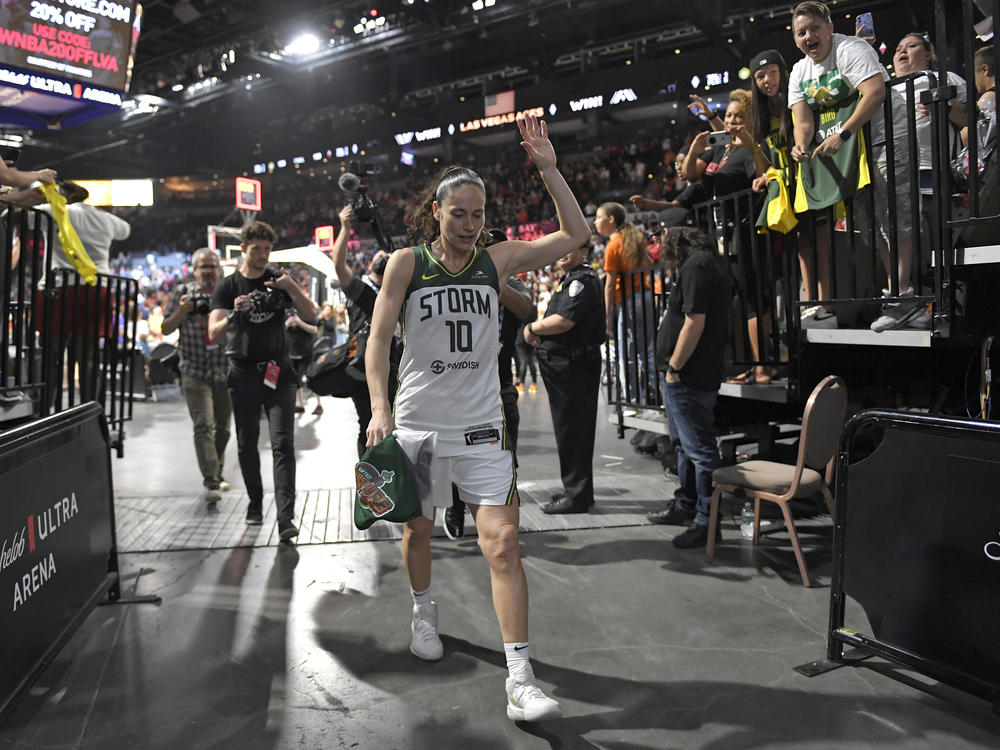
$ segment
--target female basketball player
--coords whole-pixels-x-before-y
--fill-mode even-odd
[[[544,123],[531,115],[517,121],[525,148],[556,206],[560,228],[555,232],[531,241],[506,241],[483,248],[479,239],[485,225],[486,190],[478,174],[461,166],[448,169],[423,193],[412,227],[426,244],[399,250],[390,257],[375,307],[366,360],[372,410],[367,445],[374,445],[397,428],[437,432],[436,471],[449,491],[424,501],[424,515],[405,524],[402,552],[414,600],[411,651],[423,660],[440,660],[444,649],[437,633],[437,607],[431,599],[431,535],[434,524],[434,501],[443,506],[451,505],[450,482],[455,484],[474,516],[483,553],[490,567],[493,601],[504,643],[509,673],[506,683],[508,717],[514,720],[535,721],[559,717],[561,706],[538,689],[528,657],[528,594],[518,544],[518,501],[512,457],[506,440],[497,370],[498,292],[509,276],[549,265],[590,238],[590,229],[577,202],[556,165],[556,156]],[[389,342],[402,311],[405,343],[393,413],[387,389]]]

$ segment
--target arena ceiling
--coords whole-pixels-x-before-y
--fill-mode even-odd
[[[444,0],[391,0],[387,2],[280,0],[148,0],[145,7],[127,110],[70,130],[34,131],[22,156],[22,167],[53,166],[66,176],[95,177],[236,174],[258,159],[274,144],[307,139],[325,132],[359,130],[395,116],[417,118],[459,99],[544,82],[557,86],[631,64],[664,69],[676,64],[679,54],[698,52],[731,62],[745,60],[769,35],[786,34],[790,4],[716,0],[496,0],[490,7],[482,0]],[[887,0],[841,0],[834,6],[841,19],[850,12],[900,6]],[[298,55],[286,48],[293,39],[308,31],[320,40],[317,50]],[[916,1],[907,8],[913,23],[926,22],[931,1]],[[364,20],[363,34],[354,30]]]

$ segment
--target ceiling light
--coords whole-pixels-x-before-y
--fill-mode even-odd
[[[484,6],[484,0],[475,0],[471,6],[474,11],[478,11],[483,10]]]
[[[287,45],[283,51],[285,55],[303,56],[315,53],[319,49],[320,41],[314,34],[306,33],[299,36]]]

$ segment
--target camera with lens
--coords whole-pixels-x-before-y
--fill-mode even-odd
[[[252,309],[257,312],[275,312],[283,310],[292,306],[292,300],[289,294],[283,290],[271,287],[267,289],[258,289],[254,290],[250,293]]]
[[[208,315],[211,309],[211,296],[201,291],[197,291],[190,294],[190,299],[193,306],[193,312],[197,315]]]
[[[346,192],[350,192],[355,194],[351,204],[357,220],[368,223],[374,222],[377,212],[377,206],[368,195],[366,186],[362,181],[364,177],[374,175],[377,169],[363,162],[351,161],[347,171],[342,174],[338,182],[340,188]]]
[[[377,172],[376,168],[362,162],[351,161],[349,165],[349,171],[345,171],[338,180],[339,188],[345,192],[355,194],[351,203],[357,221],[369,224],[380,248],[390,254],[394,251],[392,240],[385,228],[383,220],[376,204],[368,194],[367,189],[362,180],[363,177],[373,175]]]

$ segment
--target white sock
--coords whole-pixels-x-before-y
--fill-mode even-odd
[[[509,675],[510,677],[522,682],[534,679],[533,671],[529,661],[529,646],[528,642],[512,642],[510,643],[504,643],[504,648]]]
[[[410,589],[414,604],[414,606],[423,606],[431,604],[430,585],[424,591],[418,592],[414,590],[411,585]]]

